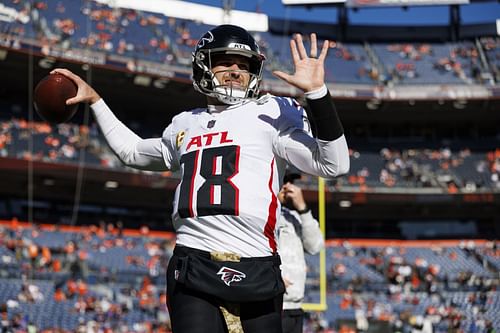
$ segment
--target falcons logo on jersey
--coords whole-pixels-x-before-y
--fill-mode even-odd
[[[233,282],[239,282],[245,278],[246,278],[246,275],[242,272],[223,266],[216,275],[221,275],[221,279],[228,287]]]

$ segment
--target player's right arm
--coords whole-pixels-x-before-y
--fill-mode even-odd
[[[162,150],[162,143],[161,138],[155,138],[143,139],[136,134],[120,121],[113,113],[106,104],[102,98],[95,103],[90,105],[101,130],[108,143],[114,152],[125,165],[139,169],[154,171],[164,171],[169,170],[163,157]]]
[[[57,68],[52,71],[51,74],[56,73],[62,74],[69,78],[77,85],[78,89],[76,96],[67,100],[66,104],[70,105],[80,103],[89,103],[100,128],[112,150],[125,165],[140,169],[154,171],[164,171],[170,169],[167,163],[168,159],[164,159],[162,152],[162,143],[161,138],[156,138],[144,139],[140,137],[131,130],[117,118],[103,100],[93,88],[82,79],[67,69]]]

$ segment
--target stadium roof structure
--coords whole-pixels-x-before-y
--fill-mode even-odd
[[[340,6],[355,7],[359,8],[392,6],[429,6],[444,5],[463,4],[467,4],[475,2],[479,2],[494,1],[492,0],[282,0],[283,4],[288,6],[292,5],[304,6],[335,5]]]
[[[173,17],[191,20],[214,26],[222,24],[236,24],[243,27],[248,30],[255,31],[268,31],[268,19],[267,15],[260,13],[254,13],[236,10],[231,10],[230,13],[219,7],[203,5],[177,0],[150,0],[146,1],[128,0],[94,0],[97,2],[105,4],[111,7],[116,7],[132,9],[162,14],[168,17]]]
[[[328,81],[334,98],[369,101],[444,100],[499,100],[498,78],[494,79],[491,68],[486,65],[479,69],[483,81],[475,81],[471,74],[467,72],[467,80],[449,76],[421,75],[424,69],[428,73],[434,62],[461,48],[472,48],[481,49],[480,37],[496,36],[496,25],[492,23],[476,25],[438,26],[351,25],[347,22],[330,24],[270,18],[266,15],[230,10],[232,19],[241,12],[245,19],[237,23],[266,21],[258,26],[268,31],[255,33],[268,47],[267,53],[281,54],[275,57],[275,62],[285,66],[291,60],[283,55],[290,34],[297,32],[305,34],[316,31],[320,37],[334,42],[340,48],[332,49],[329,66],[332,70]],[[96,21],[89,20],[77,9],[72,9],[72,20],[77,21],[75,31],[79,38],[60,35],[65,39],[48,47],[43,45],[43,38],[55,38],[59,33],[48,23],[52,20],[59,21],[69,15],[53,13],[37,21],[36,16],[24,16],[31,22],[25,23],[22,16],[9,21],[23,12],[19,6],[0,6],[0,21],[2,25],[0,57],[0,67],[7,71],[18,61],[20,69],[26,67],[25,56],[35,56],[41,74],[58,62],[68,62],[106,68],[115,72],[106,76],[112,77],[119,75],[133,78],[134,84],[142,83],[145,88],[150,87],[171,91],[173,86],[179,89],[190,89],[190,59],[192,45],[183,44],[181,36],[167,25],[165,19],[182,15],[190,18],[177,23],[191,29],[191,38],[196,38],[211,25],[197,22],[195,18],[204,12],[203,17],[222,20],[228,9],[175,0],[152,0],[148,1],[126,0],[96,0],[86,3],[91,8],[132,8],[155,17],[155,25],[141,28],[137,23],[132,26],[136,29],[134,34],[109,33],[112,49],[99,48],[97,43],[92,46],[81,43],[99,32]],[[422,78],[418,80],[386,81],[383,77],[390,77],[390,71],[400,59],[387,60],[397,52],[390,54],[384,50],[377,53],[378,49],[387,47],[393,43],[411,43],[417,41],[436,44],[431,46],[438,55],[419,62],[414,66],[426,65],[416,70]],[[299,95],[298,91],[268,74],[264,79],[263,90],[278,94]],[[117,45],[126,38],[129,44],[138,44],[137,50],[145,49],[149,54],[127,53],[117,53]],[[152,38],[158,42],[157,33],[167,40],[172,49],[154,50],[148,43]],[[359,70],[366,71],[367,65],[376,66],[380,75],[375,79],[357,74]],[[357,61],[342,61],[342,48],[357,56]],[[496,59],[494,50],[487,54],[480,54],[481,64],[487,64],[487,58]],[[166,53],[181,50],[173,55],[175,61],[165,61]],[[2,13],[6,13],[8,21],[2,20]],[[455,38],[460,38],[460,42],[448,43]],[[467,60],[463,60],[465,68],[470,68]],[[154,57],[159,51],[163,52],[160,56]],[[213,15],[205,15],[213,9]],[[23,34],[15,35],[20,31],[27,31]],[[39,11],[48,15],[50,11]],[[463,44],[463,37],[469,39]],[[352,77],[343,79],[347,74]]]

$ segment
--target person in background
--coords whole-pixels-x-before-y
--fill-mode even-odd
[[[283,333],[301,333],[303,328],[304,312],[301,307],[304,297],[306,274],[306,268],[305,253],[314,255],[324,248],[324,238],[318,222],[313,216],[304,198],[301,188],[293,182],[301,177],[300,172],[289,167],[283,181],[283,185],[278,196],[282,208],[277,230],[278,234],[278,250],[282,261],[281,270],[286,289],[284,296],[282,320]]]

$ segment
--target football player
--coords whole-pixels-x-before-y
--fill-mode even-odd
[[[318,49],[315,33],[310,36],[311,45],[309,55],[299,33],[290,40],[291,55],[296,70],[292,75],[276,70],[274,75],[304,92],[311,111],[311,120],[297,102],[290,98],[258,94],[265,58],[251,34],[241,27],[222,24],[205,33],[199,40],[192,55],[192,77],[195,90],[207,96],[207,107],[190,110],[175,116],[160,138],[141,138],[119,121],[96,91],[79,77],[64,68],[53,71],[67,76],[77,84],[79,93],[66,104],[89,102],[100,127],[112,149],[126,165],[145,170],[181,170],[181,180],[176,190],[172,217],[176,233],[176,247],[167,269],[168,304],[174,333],[218,332],[281,333],[281,316],[284,287],[280,272],[275,229],[280,213],[278,196],[287,162],[308,174],[331,178],[347,173],[349,166],[348,149],[342,126],[324,81],[324,63],[328,48],[328,40]],[[309,120],[316,125],[315,137],[310,133]]]

